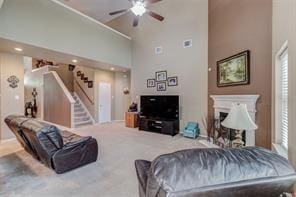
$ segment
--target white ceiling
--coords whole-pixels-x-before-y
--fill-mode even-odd
[[[109,13],[115,11],[123,9],[130,8],[131,7],[131,3],[127,0],[57,0],[64,4],[83,13],[84,14],[93,18],[103,23],[109,22],[111,20],[119,16],[120,15],[110,16]]]

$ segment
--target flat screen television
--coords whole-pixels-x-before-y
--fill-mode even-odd
[[[179,118],[179,96],[172,95],[168,96],[164,96],[146,95],[145,96],[141,96],[140,101],[140,114],[141,116],[145,116],[146,118],[161,119],[178,120]]]

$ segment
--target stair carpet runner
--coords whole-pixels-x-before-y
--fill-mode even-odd
[[[90,125],[94,124],[93,123],[90,116],[89,115],[84,108],[84,106],[82,105],[77,97],[78,96],[73,95],[74,101],[75,99],[74,110],[74,126],[75,128]]]

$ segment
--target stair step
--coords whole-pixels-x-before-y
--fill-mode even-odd
[[[83,116],[85,117],[74,118],[75,123],[86,122],[84,121],[88,121],[91,119],[87,116]]]
[[[76,118],[79,117],[87,116],[89,115],[85,112],[78,112],[74,113],[74,117]]]
[[[82,108],[82,105],[77,103],[75,103],[74,106],[76,108]]]
[[[92,121],[90,120],[86,121],[80,122],[79,123],[75,123],[75,127],[79,127],[89,125],[93,124],[92,123]]]
[[[85,112],[83,108],[74,108],[74,113]]]
[[[73,95],[73,99],[75,100],[74,109],[74,124],[75,128],[93,124],[92,118],[89,115],[84,107],[84,106],[80,101],[79,97],[74,94]]]

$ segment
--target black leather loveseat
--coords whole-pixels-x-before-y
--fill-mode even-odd
[[[11,115],[6,118],[5,121],[8,126],[13,132],[16,136],[18,140],[27,152],[28,152],[35,158],[54,170],[59,174],[76,168],[89,163],[93,162],[97,160],[98,152],[98,147],[96,139],[89,137],[82,137],[70,132],[66,131],[59,130],[56,126],[51,125],[45,122],[33,119],[27,118],[23,116]]]
[[[186,150],[160,156],[153,161],[138,160],[135,162],[137,174],[139,182],[140,197],[227,197],[278,197],[285,192],[292,192],[296,177],[295,171],[286,159],[269,151],[262,148],[250,147],[239,149],[198,149]]]

